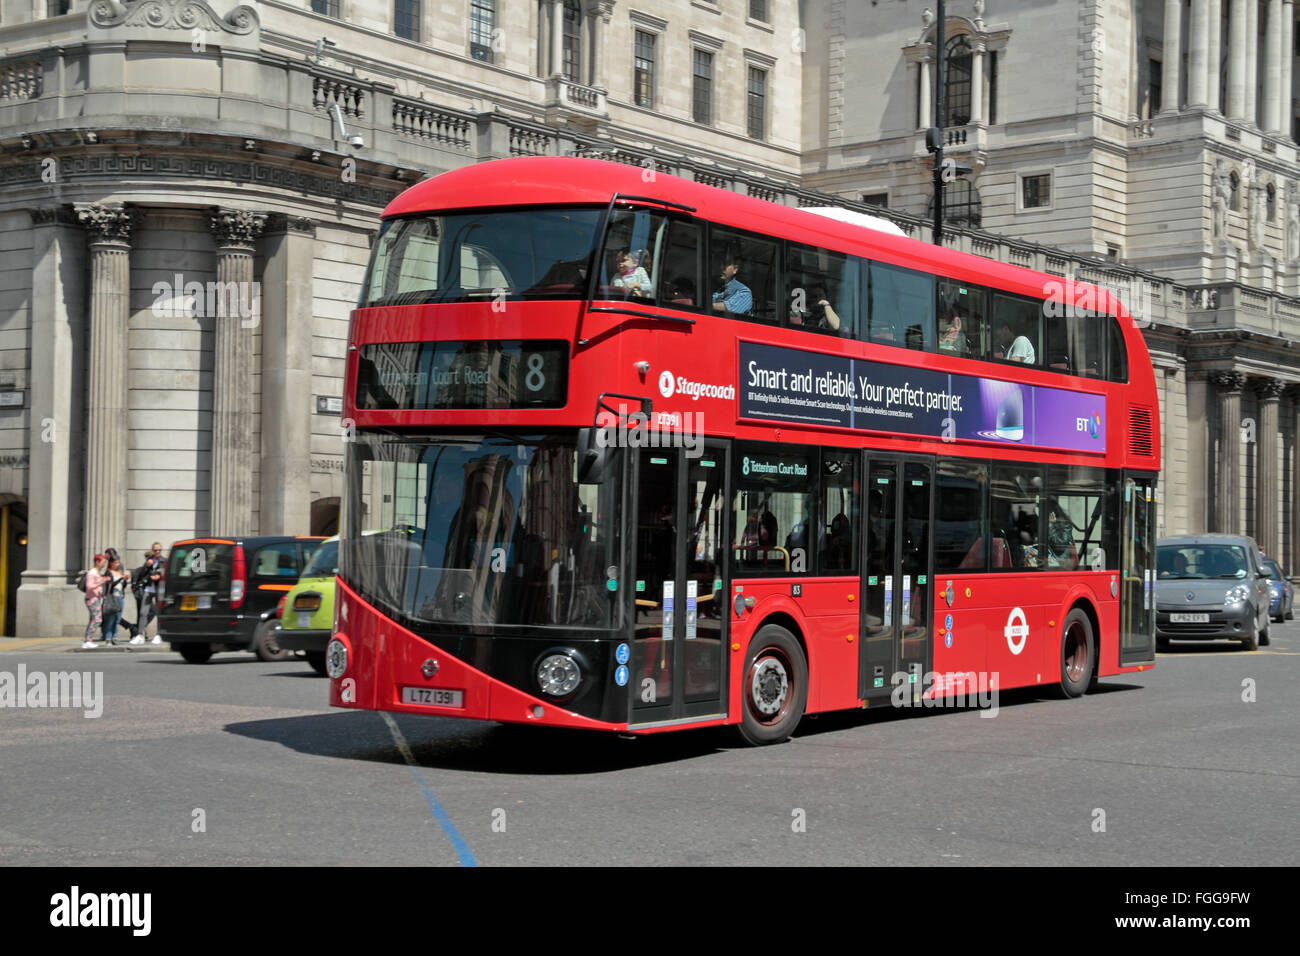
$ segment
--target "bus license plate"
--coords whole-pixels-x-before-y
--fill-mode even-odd
[[[1171,623],[1209,623],[1209,617],[1208,613],[1171,613]]]
[[[459,708],[463,708],[463,691],[420,687],[402,687],[402,703],[406,704],[429,705]]]

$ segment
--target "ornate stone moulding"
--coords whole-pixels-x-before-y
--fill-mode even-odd
[[[260,23],[256,9],[246,5],[236,6],[222,17],[204,0],[93,0],[88,9],[87,22],[91,35],[128,30],[133,37],[143,30],[148,38],[190,43],[195,30],[216,36],[205,36],[205,41],[220,45],[235,45],[256,48],[260,38]],[[186,35],[179,38],[171,31],[184,31]]]

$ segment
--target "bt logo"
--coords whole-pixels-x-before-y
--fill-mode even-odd
[[[1088,432],[1093,439],[1098,437],[1101,425],[1100,417],[1098,413],[1094,413],[1090,416],[1084,417],[1077,417],[1075,421],[1077,432]]]

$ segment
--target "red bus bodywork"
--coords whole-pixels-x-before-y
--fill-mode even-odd
[[[845,339],[828,340],[797,329],[772,327],[718,315],[698,314],[695,325],[630,320],[627,315],[589,313],[581,302],[519,302],[497,315],[480,303],[360,308],[352,314],[342,416],[359,430],[376,427],[544,430],[590,427],[600,393],[646,394],[664,369],[694,382],[738,385],[738,351],[742,341],[1104,395],[1109,419],[1102,455],[997,445],[741,419],[736,400],[655,393],[655,411],[704,413],[712,437],[806,444],[943,457],[956,453],[1043,464],[1085,464],[1157,474],[1160,444],[1156,381],[1142,334],[1122,305],[1097,287],[1085,286],[1119,321],[1128,357],[1127,383],[1063,376],[1032,367],[1020,368]],[[644,728],[589,718],[489,676],[430,644],[376,610],[339,576],[335,636],[348,647],[348,671],[331,682],[331,704],[337,706],[639,733],[740,722],[743,659],[751,634],[773,617],[793,622],[805,648],[810,678],[805,714],[867,706],[859,691],[858,598],[853,578],[801,578],[803,595],[792,597],[789,579],[744,579],[744,594],[756,602],[742,620],[729,616],[726,716]],[[539,158],[493,161],[448,172],[404,191],[384,212],[385,219],[423,213],[536,206],[608,206],[616,193],[689,206],[704,220],[1041,299],[1046,284],[1064,279],[841,222],[678,178],[623,165],[582,159]],[[1119,600],[1112,592],[1117,571],[1038,571],[935,575],[931,637],[935,674],[998,673],[1000,690],[1059,682],[1058,640],[1031,639],[1023,653],[1012,654],[1004,637],[1011,605],[1022,607],[1031,635],[1053,635],[1073,604],[1083,598],[1095,614],[1100,677],[1147,670],[1152,662],[1121,667],[1118,642]],[[559,340],[569,343],[568,399],[564,407],[544,410],[376,410],[355,407],[358,350],[367,344],[440,340],[461,341],[485,338]],[[465,690],[463,709],[401,703],[400,686],[427,683],[420,669],[430,657],[438,659],[438,685]],[[949,582],[957,597],[950,608],[941,598]],[[955,690],[951,681],[930,691],[940,695]],[[670,313],[654,305],[637,306],[649,313]],[[1134,435],[1135,420],[1151,429]],[[961,622],[944,628],[949,613]]]

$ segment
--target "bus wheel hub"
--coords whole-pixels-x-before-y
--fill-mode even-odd
[[[764,715],[773,715],[779,711],[788,694],[789,682],[786,670],[779,660],[768,658],[757,663],[753,671],[752,684],[752,699],[757,710]]]

